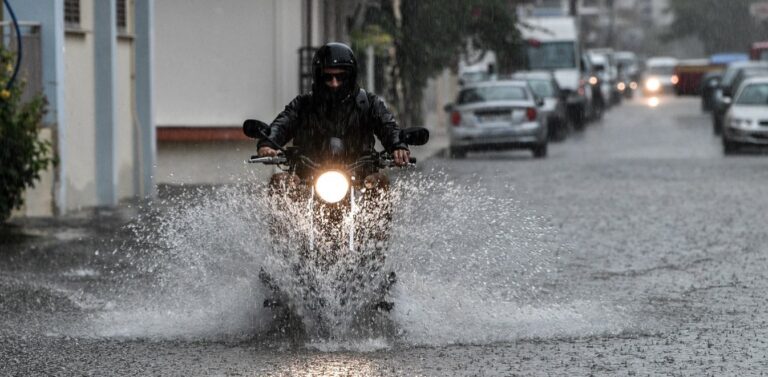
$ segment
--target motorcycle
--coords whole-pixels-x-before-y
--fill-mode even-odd
[[[346,149],[341,139],[332,137],[324,143],[324,158],[320,161],[313,160],[298,147],[280,148],[277,157],[251,156],[247,163],[275,166],[283,170],[282,180],[270,182],[270,195],[278,202],[273,209],[270,233],[272,244],[282,249],[278,254],[286,268],[268,273],[262,270],[259,276],[262,282],[271,292],[272,296],[264,301],[264,306],[280,312],[279,317],[330,315],[338,322],[340,317],[356,316],[367,311],[389,312],[394,304],[385,300],[387,293],[396,280],[396,273],[383,271],[391,218],[391,205],[388,190],[377,182],[365,181],[364,176],[381,170],[397,167],[390,153],[374,151],[351,162],[346,155]],[[411,146],[424,145],[429,139],[429,131],[423,128],[414,127],[400,131],[400,140]],[[269,126],[263,122],[250,119],[244,122],[243,131],[246,136],[269,141]],[[417,159],[411,158],[407,166],[415,166]],[[284,242],[289,236],[292,242]]]

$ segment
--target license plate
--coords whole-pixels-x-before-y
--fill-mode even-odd
[[[512,120],[512,118],[511,113],[507,113],[503,114],[495,114],[483,115],[479,116],[479,120],[482,122],[486,123],[497,122],[507,122]]]

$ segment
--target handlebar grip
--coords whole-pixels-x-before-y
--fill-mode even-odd
[[[267,157],[260,157],[257,155],[252,155],[250,159],[246,162],[251,163],[261,163],[267,165],[278,165],[287,163],[287,158],[285,156]]]

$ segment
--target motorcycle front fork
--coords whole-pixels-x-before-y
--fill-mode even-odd
[[[343,220],[347,229],[349,252],[355,252],[355,216],[358,212],[359,206],[356,198],[354,185],[355,177],[351,178],[353,184],[350,190],[349,197],[350,205],[349,212],[345,215]],[[309,232],[309,252],[315,252],[315,216],[314,207],[316,202],[314,186],[311,186],[310,196],[307,209],[310,216],[310,229],[313,230]]]

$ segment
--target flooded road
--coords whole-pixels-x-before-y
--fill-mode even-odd
[[[0,375],[203,375],[228,376],[359,375],[363,376],[662,375],[759,375],[768,367],[766,291],[768,173],[766,157],[752,152],[724,158],[719,140],[712,135],[710,117],[700,112],[698,99],[664,98],[654,108],[639,98],[609,111],[603,120],[549,148],[548,159],[533,159],[528,151],[477,153],[459,161],[438,156],[421,164],[419,171],[401,176],[401,194],[387,266],[399,274],[391,296],[395,306],[384,328],[365,337],[343,332],[326,339],[274,331],[269,310],[261,306],[266,294],[257,277],[269,254],[262,206],[249,200],[252,187],[165,188],[159,202],[98,213],[89,212],[59,220],[19,220],[3,234],[0,261]]]

